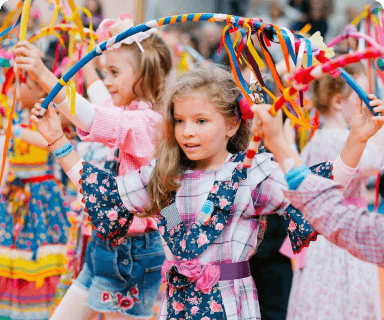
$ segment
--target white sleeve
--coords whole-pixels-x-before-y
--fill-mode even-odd
[[[75,108],[75,112],[74,116],[70,115],[70,110],[68,107],[68,97],[65,98],[60,104],[56,104],[56,108],[69,120],[77,127],[86,132],[90,132],[95,112],[95,106],[80,95],[76,92]]]
[[[87,91],[88,96],[91,103],[96,104],[96,105],[101,104],[105,101],[112,98],[108,90],[104,85],[102,80],[97,80],[88,86]]]
[[[332,169],[333,180],[342,186],[341,190],[339,191],[344,192],[348,186],[357,170],[357,168],[352,168],[344,164],[339,155],[338,157],[333,164],[333,171]]]
[[[81,176],[80,171],[83,167],[83,162],[85,161],[81,158],[71,169],[67,172],[66,173],[68,177],[71,181],[76,187],[79,191],[81,188],[81,183],[80,185]]]

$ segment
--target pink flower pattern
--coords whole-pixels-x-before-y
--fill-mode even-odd
[[[135,285],[129,290],[128,291],[126,296],[124,296],[119,292],[115,295],[111,292],[105,291],[102,293],[101,300],[102,303],[107,303],[111,305],[113,309],[124,313],[133,308],[135,304],[138,300],[137,297],[139,293],[137,285]]]

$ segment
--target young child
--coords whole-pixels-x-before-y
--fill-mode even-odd
[[[327,318],[338,319],[365,318],[375,320],[379,318],[380,304],[379,300],[378,271],[375,265],[361,261],[330,242],[320,235],[317,241],[308,248],[305,259],[305,266],[295,272],[291,293],[288,311],[288,319]],[[309,166],[327,159],[334,159],[341,151],[347,139],[349,132],[348,128],[354,111],[357,95],[342,79],[326,75],[313,84],[313,98],[314,106],[324,118],[324,126],[318,130],[312,139],[302,151],[301,156],[303,163]],[[345,204],[353,204],[361,208],[367,208],[365,195],[367,177],[379,172],[384,166],[384,154],[375,144],[368,142],[359,164],[359,168],[345,192]],[[362,88],[367,89],[368,80],[361,63],[346,66],[346,71],[353,76]],[[377,99],[373,95],[370,99]]]
[[[71,116],[68,109],[65,89],[57,101],[62,102],[56,106],[78,127],[78,132],[82,140],[100,142],[111,148],[119,148],[119,175],[124,174],[148,164],[154,150],[153,144],[157,126],[162,116],[151,108],[162,92],[166,77],[172,66],[169,49],[159,37],[151,30],[125,40],[104,53],[105,75],[104,83],[112,97],[112,101],[108,100],[96,107],[77,94],[76,101],[76,114]],[[152,307],[161,283],[161,267],[165,257],[155,221],[149,217],[142,219],[135,217],[127,237],[121,241],[121,246],[112,248],[110,241],[102,242],[95,231],[88,247],[85,263],[82,271],[53,315],[52,319],[90,319],[97,313],[104,312],[104,317],[113,319],[125,315],[124,319],[135,318],[148,318],[152,316]],[[21,69],[32,70],[44,88],[49,91],[57,81],[53,74],[41,66],[38,56],[28,43],[22,42],[17,45],[16,54],[23,54],[28,58],[18,57]],[[109,19],[100,25],[102,32],[107,34],[106,38],[116,35],[132,25],[131,20],[123,20],[124,16],[116,22]],[[103,303],[102,298],[105,290],[116,298],[117,304]],[[129,305],[124,305],[129,297],[133,303]],[[107,266],[113,266],[113,273]]]
[[[61,274],[65,272],[66,247],[69,223],[66,216],[68,209],[63,200],[63,194],[61,189],[54,178],[53,171],[54,157],[45,149],[47,143],[31,124],[29,116],[19,125],[13,126],[13,138],[8,156],[10,174],[8,183],[5,188],[4,206],[0,206],[0,258],[2,262],[0,268],[0,318],[13,319],[47,319],[54,302],[55,291]],[[18,99],[18,103],[28,114],[36,101],[46,96],[45,91],[27,74],[25,79],[21,82]],[[44,58],[44,63],[51,67],[54,62]]]
[[[258,246],[260,234],[265,231],[263,216],[273,213],[284,215],[288,206],[281,189],[285,187],[281,171],[270,155],[265,153],[256,155],[251,168],[247,170],[242,164],[249,135],[249,130],[244,116],[249,112],[245,104],[237,102],[242,95],[231,74],[220,68],[207,69],[199,68],[181,75],[173,88],[168,91],[163,100],[163,130],[155,160],[150,165],[116,178],[108,172],[103,172],[86,163],[73,151],[60,157],[61,151],[67,148],[67,142],[56,125],[58,120],[50,106],[42,120],[36,117],[40,112],[40,104],[35,106],[32,118],[37,124],[40,132],[52,145],[53,152],[59,155],[59,161],[73,182],[82,183],[83,200],[100,236],[115,244],[120,243],[128,229],[132,214],[143,217],[155,215],[167,257],[162,271],[167,285],[167,292],[157,319],[260,319],[256,289],[249,270],[248,260]],[[124,297],[115,295],[105,290],[100,298],[105,305],[118,307],[123,299],[127,308],[132,306],[135,298],[130,293]],[[292,220],[290,230],[308,230],[304,220],[298,229]]]

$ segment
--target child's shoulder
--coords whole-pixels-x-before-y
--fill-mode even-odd
[[[251,166],[248,170],[247,179],[251,186],[257,185],[258,184],[269,177],[272,173],[276,171],[281,172],[282,179],[284,179],[282,172],[278,164],[275,160],[273,154],[268,151],[267,149],[261,148],[257,154],[253,158]],[[237,159],[241,164],[243,158],[241,155],[244,153],[240,153],[236,154],[241,156],[235,157],[235,163]]]

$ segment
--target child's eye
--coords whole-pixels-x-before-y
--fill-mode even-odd
[[[208,121],[205,119],[198,119],[197,123],[198,121],[198,124],[204,124]]]
[[[184,122],[180,119],[174,119],[174,120],[176,124],[180,124]]]
[[[111,74],[114,76],[115,76],[119,73],[115,70],[111,70]]]

